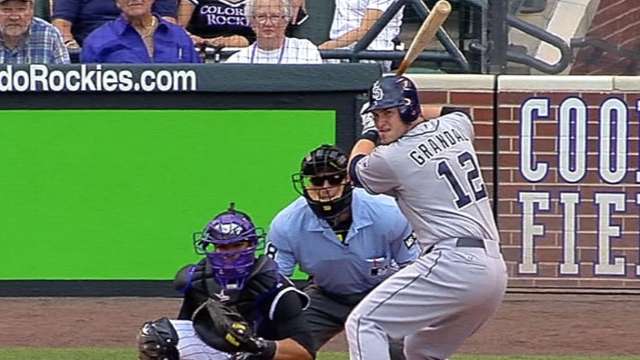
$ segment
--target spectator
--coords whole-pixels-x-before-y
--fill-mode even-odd
[[[0,53],[0,63],[7,64],[64,64],[70,62],[69,55],[63,44],[62,37],[55,27],[43,20],[33,17],[34,11],[34,5],[33,0],[0,0],[0,31],[2,38],[2,47]]]
[[[330,40],[325,42],[318,47],[322,50],[334,49],[341,48],[352,48],[358,40],[363,37],[382,15],[387,8],[395,1],[393,0],[335,0],[335,9],[334,16],[329,36]],[[393,39],[398,36],[402,22],[402,10],[400,10],[380,33],[371,43],[367,49],[372,50],[393,50],[394,46]],[[384,61],[385,70],[389,70],[391,63],[390,61]]]
[[[286,37],[285,33],[287,25],[291,19],[291,15],[293,10],[291,0],[248,0],[245,9],[245,15],[256,35],[256,42],[250,46],[241,50],[230,57],[226,62],[231,63],[292,64],[321,63],[322,59],[316,46],[308,40]]]
[[[214,47],[245,47],[255,41],[255,35],[248,20],[245,16],[245,7],[248,0],[179,0],[178,22],[190,32],[196,45],[204,45]],[[304,10],[304,0],[292,0],[293,10],[289,28],[299,25],[308,18]]]
[[[102,25],[92,32],[86,39],[81,54],[81,61],[85,63],[199,63],[200,59],[188,34],[180,27],[152,14],[151,10],[154,0],[116,0],[116,4],[122,11],[121,17]]]
[[[55,0],[53,3],[53,9],[52,22],[61,32],[66,46],[70,48],[76,48],[82,45],[86,37],[94,30],[106,22],[114,20],[119,16],[120,12],[114,0]],[[152,10],[169,21],[175,22],[176,11],[177,5],[176,0],[157,0]]]

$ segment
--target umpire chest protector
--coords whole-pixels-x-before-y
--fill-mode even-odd
[[[225,290],[214,280],[212,267],[206,259],[201,260],[197,265],[190,265],[179,271],[174,282],[174,286],[193,302],[196,307],[205,302],[208,298],[212,298],[230,307],[234,308],[257,328],[265,319],[272,320],[273,309],[277,306],[277,302],[284,292],[295,290],[290,283],[278,273],[277,264],[271,259],[265,256],[260,256],[257,261],[242,290]],[[304,297],[303,303],[308,303],[308,298]]]

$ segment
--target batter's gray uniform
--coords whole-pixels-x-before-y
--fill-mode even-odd
[[[463,112],[454,112],[426,122],[420,123],[396,141],[376,148],[370,155],[353,160],[351,175],[354,182],[372,193],[384,193],[394,197],[416,233],[424,252],[417,261],[392,276],[368,295],[352,312],[346,325],[351,360],[368,360],[389,359],[386,350],[387,334],[392,337],[405,337],[405,352],[408,359],[446,359],[494,313],[503,298],[507,282],[506,268],[499,249],[499,236],[473,145],[473,130],[471,119]]]

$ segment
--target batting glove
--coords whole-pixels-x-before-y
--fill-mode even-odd
[[[370,131],[374,131],[376,132],[378,131],[375,125],[374,117],[373,113],[369,112],[370,113],[363,113],[366,108],[367,108],[369,104],[368,102],[364,104],[363,105],[360,112],[362,127],[362,134],[364,134]]]

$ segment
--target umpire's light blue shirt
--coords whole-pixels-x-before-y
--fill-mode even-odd
[[[354,189],[352,202],[353,222],[344,243],[339,240],[334,232],[326,222],[315,215],[304,198],[300,197],[278,214],[272,222],[268,234],[269,243],[266,251],[278,264],[281,272],[286,276],[291,276],[297,262],[301,269],[313,276],[313,281],[322,288],[327,291],[339,294],[351,294],[369,291],[397,270],[398,265],[403,266],[417,258],[419,250],[410,226],[392,199],[383,195],[372,196],[361,189]]]

